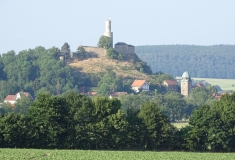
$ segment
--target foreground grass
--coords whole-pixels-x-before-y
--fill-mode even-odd
[[[43,159],[66,160],[78,160],[80,159],[91,160],[144,160],[156,159],[173,160],[196,160],[201,159],[199,160],[203,160],[227,159],[225,160],[235,159],[235,154],[233,153],[203,153],[181,152],[166,152],[134,151],[94,151],[86,150],[88,151],[82,150],[51,150],[29,149],[0,149],[0,159],[6,160],[10,160],[19,159],[17,160],[26,159]]]

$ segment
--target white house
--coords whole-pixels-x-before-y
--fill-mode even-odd
[[[19,92],[15,95],[8,95],[4,100],[5,103],[7,103],[7,102],[11,104],[13,107],[15,103],[16,103],[17,99],[21,99],[23,97],[28,97],[32,98],[29,92]]]
[[[140,90],[141,89],[144,91],[149,91],[149,84],[144,80],[135,80],[132,84],[131,86],[134,91],[138,93]]]

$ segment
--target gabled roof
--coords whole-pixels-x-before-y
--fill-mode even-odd
[[[16,95],[9,95],[3,100],[6,101],[16,101]]]
[[[131,86],[134,87],[140,87],[147,81],[143,80],[135,80],[132,84]]]
[[[165,83],[169,86],[174,85],[178,85],[177,81],[175,80],[164,80]]]

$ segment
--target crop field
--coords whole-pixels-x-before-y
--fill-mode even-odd
[[[79,160],[83,159],[88,160],[149,160],[153,159],[176,160],[199,160],[197,159],[204,160],[215,160],[217,159],[222,160],[226,160],[235,159],[235,153],[203,153],[181,152],[161,152],[139,151],[94,151],[86,150],[88,151],[82,150],[51,150],[31,149],[0,149],[0,159],[3,160],[15,160],[31,159],[38,160],[42,159],[44,160],[48,159],[59,160]]]
[[[194,78],[194,77],[191,79],[198,80],[204,80],[210,84],[212,85],[216,85],[220,86],[222,90],[235,90],[235,79],[224,79],[208,78]]]

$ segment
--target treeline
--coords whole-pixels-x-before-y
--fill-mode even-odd
[[[169,74],[175,76],[181,76],[184,71],[188,71],[192,77],[215,78],[235,78],[235,63],[234,65],[235,57],[235,45],[221,45],[207,46],[185,45],[154,45],[152,46],[136,46],[135,50],[137,55],[152,68],[153,72],[157,72],[161,71]]]
[[[178,130],[171,124],[169,119],[161,110],[158,104],[154,102],[146,102],[142,104],[140,108],[128,107],[125,111],[121,109],[121,101],[115,98],[111,99],[104,97],[96,97],[92,99],[84,95],[81,95],[74,92],[70,92],[62,96],[53,96],[48,93],[40,93],[37,98],[30,106],[27,114],[17,113],[11,113],[3,114],[0,119],[0,147],[29,148],[71,149],[90,149],[145,150],[180,150],[203,151],[234,151],[235,139],[234,133],[235,109],[234,110],[235,95],[224,95],[220,101],[216,102],[212,105],[204,105],[194,112],[189,122],[190,126]]]

